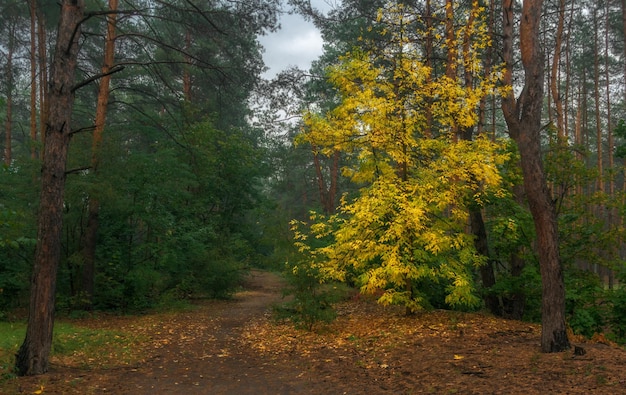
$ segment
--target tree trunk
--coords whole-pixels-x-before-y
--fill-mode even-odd
[[[597,177],[597,192],[601,193],[605,192],[604,178],[603,159],[602,132],[602,122],[600,112],[600,86],[599,45],[598,31],[599,27],[597,11],[595,8],[593,13],[594,29],[594,94],[595,111],[596,129],[596,140],[597,156],[596,165],[598,174]],[[598,209],[598,213],[603,219],[604,215],[603,207],[599,206]]]
[[[16,20],[9,20],[9,42],[7,50],[6,77],[7,75],[6,98],[6,107],[5,130],[5,138],[4,161],[6,166],[10,166],[12,159],[12,131],[13,117],[12,113],[13,107],[13,91],[14,87],[13,64],[13,57],[15,49],[16,37]]]
[[[424,57],[426,66],[433,71],[434,48],[433,41],[434,41],[433,32],[433,17],[431,7],[431,0],[426,0],[425,7],[426,37],[426,45]],[[425,116],[426,120],[423,133],[425,138],[432,138],[432,131],[433,119],[432,108],[429,99],[426,99],[425,108]],[[433,78],[429,72],[426,78],[426,83],[429,84]]]
[[[37,9],[37,2],[34,0],[29,0],[30,18],[30,81],[31,85],[30,94],[30,126],[31,158],[34,159],[37,157],[36,149],[37,131],[37,68],[36,50],[37,52],[37,38],[36,29],[37,21],[36,17]]]
[[[60,259],[63,211],[63,201],[66,176],[65,169],[70,138],[70,122],[74,99],[73,87],[77,60],[80,25],[84,12],[84,4],[82,0],[62,0],[54,60],[52,65],[50,87],[50,101],[41,177],[42,183],[38,221],[37,243],[31,283],[29,314],[25,339],[16,356],[16,370],[19,375],[33,375],[42,374],[47,371],[53,331],[56,277]]]
[[[563,103],[561,97],[559,86],[559,73],[562,49],[562,45],[565,17],[565,0],[559,0],[558,20],[557,29],[555,40],[555,45],[554,56],[552,62],[550,81],[550,87],[555,108],[555,113],[557,132],[558,137],[561,138],[565,136],[564,127],[564,120]]]
[[[192,80],[191,76],[190,69],[192,65],[192,60],[189,54],[190,49],[191,51],[192,39],[192,35],[188,28],[185,33],[185,38],[184,42],[185,44],[183,52],[185,62],[183,66],[183,74],[182,78],[183,82],[183,97],[187,103],[192,103]]]
[[[317,146],[313,145],[312,150],[317,183],[321,204],[325,214],[333,214],[337,208],[335,203],[338,185],[339,169],[339,159],[340,155],[339,152],[334,152],[331,158],[330,179],[330,183],[328,187],[324,179],[321,160],[320,159],[320,154]]]
[[[542,282],[542,325],[541,348],[542,352],[560,352],[570,347],[565,324],[565,290],[559,252],[556,214],[547,185],[542,163],[540,139],[542,106],[544,94],[543,90],[544,62],[543,52],[539,42],[539,28],[541,17],[542,0],[524,0],[520,25],[520,41],[521,57],[525,75],[523,89],[517,101],[511,92],[502,99],[503,111],[510,135],[516,142],[520,152],[525,192],[534,222],[537,240],[537,246]],[[503,0],[503,53],[506,66],[505,83],[512,84],[513,50],[513,19],[512,0]]]
[[[103,76],[100,81],[98,96],[96,107],[95,126],[92,142],[92,157],[91,164],[93,175],[97,176],[100,161],[102,138],[106,120],[107,109],[109,100],[109,91],[111,76],[111,71],[114,67],[116,30],[118,0],[109,0],[109,13],[107,17],[107,25],[102,72]],[[95,267],[95,259],[99,221],[99,215],[100,203],[98,197],[92,193],[89,200],[87,226],[84,237],[83,254],[82,287],[81,292],[86,308],[91,308],[93,302]]]
[[[476,206],[470,208],[469,212],[470,216],[470,226],[474,239],[474,244],[477,252],[488,259],[486,264],[480,267],[480,272],[482,284],[487,291],[496,284],[493,261],[489,257],[489,252],[486,229],[482,214],[480,208]],[[484,296],[485,307],[493,314],[498,316],[502,316],[502,311],[498,297],[488,292]]]
[[[48,70],[47,49],[45,22],[45,18],[41,10],[37,10],[37,32],[38,40],[37,44],[38,48],[39,66],[39,90],[40,124],[40,138],[43,146],[45,138],[45,129],[47,124],[48,108]]]
[[[495,285],[496,281],[493,262],[489,257],[490,256],[487,236],[487,232],[482,213],[481,208],[478,204],[471,204],[469,208],[470,229],[474,237],[474,245],[478,253],[486,258],[486,264],[480,267],[480,273],[483,287],[487,290]],[[465,88],[469,90],[473,88],[474,84],[472,70],[466,66],[471,65],[471,35],[474,29],[475,16],[478,12],[478,3],[473,1],[472,8],[467,23],[467,29],[463,38],[463,71]],[[485,307],[493,314],[499,316],[502,314],[498,297],[488,292],[484,296]],[[473,126],[462,129],[461,138],[464,140],[469,141],[473,140],[474,130]],[[480,111],[479,116],[478,125],[482,124],[483,120],[483,113]],[[484,102],[482,98],[479,107],[483,108]],[[489,68],[488,64],[485,69]]]

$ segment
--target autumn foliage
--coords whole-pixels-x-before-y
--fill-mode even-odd
[[[337,106],[324,113],[310,111],[305,114],[303,132],[298,138],[298,143],[309,143],[324,155],[330,156],[338,152],[345,156],[347,164],[341,172],[360,187],[356,196],[344,195],[335,215],[325,216],[313,212],[308,223],[293,221],[296,244],[305,257],[292,271],[307,266],[318,266],[323,280],[335,279],[356,284],[364,293],[377,294],[381,303],[403,305],[413,312],[425,306],[424,290],[420,289],[420,281],[430,281],[442,284],[446,291],[446,304],[474,306],[479,303],[473,279],[473,270],[484,263],[485,257],[476,252],[472,236],[467,231],[469,205],[483,206],[491,197],[506,195],[498,168],[509,158],[501,144],[484,136],[468,141],[459,138],[460,133],[478,124],[478,105],[485,96],[498,94],[499,68],[486,73],[480,62],[481,53],[490,44],[485,34],[484,21],[479,13],[466,15],[468,22],[455,36],[455,40],[446,42],[448,53],[455,55],[454,74],[466,77],[452,78],[450,72],[439,76],[427,63],[424,52],[406,30],[415,16],[406,14],[401,5],[379,12],[379,21],[389,27],[382,30],[378,39],[387,42],[383,50],[354,49],[328,70],[328,78],[334,85],[340,100]],[[422,38],[433,32],[419,32]],[[467,86],[469,74],[473,83]]]

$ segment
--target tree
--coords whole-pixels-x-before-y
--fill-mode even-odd
[[[315,247],[296,224],[297,244],[301,251],[310,253],[312,260],[301,264],[319,267],[321,272],[329,277],[356,282],[364,293],[380,294],[380,303],[405,305],[410,312],[429,306],[427,284],[442,284],[447,305],[475,305],[478,301],[473,291],[473,268],[484,264],[484,257],[476,252],[473,236],[465,232],[470,205],[483,205],[489,193],[502,194],[497,166],[506,159],[498,150],[499,146],[483,136],[472,141],[458,138],[458,132],[474,126],[478,120],[478,106],[483,96],[496,93],[497,73],[484,75],[478,56],[487,44],[483,20],[477,7],[466,16],[473,21],[452,32],[453,41],[447,40],[445,45],[466,47],[464,51],[449,50],[455,69],[438,76],[424,63],[421,50],[421,35],[409,33],[418,21],[403,5],[389,3],[379,13],[380,32],[375,45],[363,45],[371,50],[355,49],[329,70],[329,77],[340,95],[340,104],[321,115],[311,112],[305,116],[305,133],[299,138],[316,145],[325,156],[340,151],[352,159],[343,172],[362,188],[355,198],[343,197],[338,214],[328,217],[312,216],[311,234],[328,244]],[[472,84],[456,76],[456,65],[466,73],[472,74]]]
[[[520,26],[520,46],[522,63],[524,68],[524,87],[517,100],[512,91],[502,98],[502,107],[511,138],[516,141],[520,153],[524,182],[524,189],[534,221],[542,282],[542,325],[541,348],[543,352],[560,352],[570,347],[565,324],[565,293],[563,276],[559,252],[558,233],[555,208],[552,201],[551,194],[547,187],[541,156],[541,117],[543,104],[544,62],[543,50],[539,40],[539,28],[541,20],[542,0],[525,0],[523,3]],[[506,65],[505,82],[512,85],[513,51],[513,35],[514,17],[512,0],[503,0],[503,54]]]
[[[120,68],[115,69],[115,46],[118,0],[109,0],[109,13],[107,17],[107,25],[104,50],[104,57],[96,107],[95,124],[92,141],[91,171],[96,175],[101,158],[102,135],[105,127],[107,110],[109,99],[109,91],[111,75]],[[99,224],[99,215],[100,203],[98,197],[93,194],[89,198],[89,203],[87,223],[84,240],[82,281],[81,296],[85,300],[87,307],[91,307],[93,300],[97,235]]]
[[[71,132],[71,119],[74,100],[74,80],[77,63],[81,25],[84,14],[84,2],[80,0],[63,0],[61,4],[61,16],[59,20],[55,52],[51,70],[50,93],[50,104],[47,120],[41,180],[40,210],[38,220],[37,243],[32,277],[29,313],[26,337],[16,356],[16,369],[19,375],[35,375],[45,373],[48,369],[48,359],[52,341],[57,270],[59,265],[63,214],[63,201],[66,176],[66,164]]]
[[[13,61],[17,58],[19,45],[18,44],[19,37],[18,33],[20,18],[19,12],[21,7],[17,4],[11,4],[9,3],[1,10],[4,15],[5,23],[0,25],[0,30],[7,40],[4,46],[6,53],[0,51],[1,58],[6,58],[6,63],[3,69],[4,73],[3,84],[3,95],[6,99],[3,103],[5,106],[5,117],[3,126],[5,143],[3,155],[3,161],[6,166],[10,166],[12,161],[13,153],[12,149],[14,121],[13,111],[15,99],[14,94],[16,90],[16,62]]]

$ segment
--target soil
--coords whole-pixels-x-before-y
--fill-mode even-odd
[[[313,331],[298,330],[290,322],[276,322],[272,317],[272,305],[281,302],[282,280],[273,273],[252,270],[242,291],[228,301],[201,301],[195,309],[136,317],[105,317],[84,319],[74,324],[103,329],[115,328],[144,334],[147,340],[136,345],[129,352],[142,357],[130,365],[122,363],[105,366],[94,362],[87,366],[77,366],[53,358],[50,372],[42,376],[10,379],[10,386],[0,387],[18,394],[148,394],[152,395],[193,394],[418,394],[422,393],[445,394],[626,394],[626,352],[599,335],[593,342],[573,337],[577,348],[563,353],[543,354],[539,351],[540,326],[523,322],[498,319],[485,314],[436,311],[406,317],[401,309],[385,308],[357,295],[337,306],[338,319],[330,325]]]

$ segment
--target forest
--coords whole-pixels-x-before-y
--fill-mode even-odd
[[[387,306],[400,306],[408,316],[424,311],[487,312],[493,316],[541,324],[541,352],[548,353],[570,350],[572,336],[603,336],[618,344],[626,343],[626,177],[626,0],[482,0],[336,1],[324,12],[309,0],[26,0],[5,0],[0,7],[0,157],[0,320],[10,320],[14,311],[28,311],[26,336],[16,356],[17,375],[36,375],[47,372],[55,315],[78,318],[97,312],[133,314],[198,298],[230,298],[251,268],[282,272],[293,298],[283,312],[304,328],[333,320],[333,287],[341,285]],[[325,50],[308,71],[289,67],[268,81],[259,37],[280,30],[280,15],[294,11],[320,29]]]

